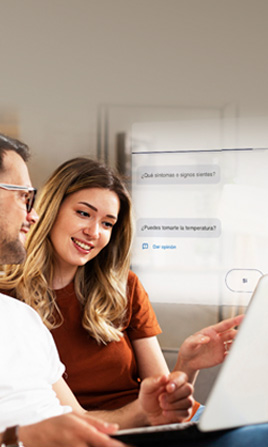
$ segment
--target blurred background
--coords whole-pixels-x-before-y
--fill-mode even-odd
[[[175,119],[182,116],[189,116],[189,111],[226,112],[235,116],[256,118],[247,137],[254,131],[258,136],[267,125],[266,118],[268,110],[267,80],[268,70],[267,52],[268,32],[267,22],[268,0],[45,0],[0,0],[1,21],[0,34],[1,67],[0,74],[0,130],[20,137],[31,146],[33,153],[31,172],[35,185],[40,186],[54,168],[67,158],[82,154],[107,158],[110,164],[116,164],[117,135],[128,131],[133,122],[144,120]]]

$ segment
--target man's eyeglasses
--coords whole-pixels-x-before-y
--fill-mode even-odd
[[[13,191],[26,191],[27,193],[25,196],[25,202],[27,213],[30,213],[34,205],[37,189],[32,187],[22,186],[15,185],[5,184],[0,183],[0,189],[8,190]]]

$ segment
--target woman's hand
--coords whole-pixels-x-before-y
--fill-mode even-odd
[[[235,327],[239,326],[245,315],[240,315],[233,318],[226,319],[214,325],[205,328],[188,337],[183,343],[180,348],[176,365],[174,370],[178,370],[183,371],[187,374],[190,381],[193,382],[198,370],[215,366],[221,363],[227,354],[237,333]]]
[[[188,377],[183,372],[175,371],[168,375],[156,376],[144,379],[141,384],[139,399],[142,409],[146,415],[148,424],[153,425],[165,424],[178,422],[182,422],[190,416],[194,401],[192,395],[193,391],[193,387],[188,381]]]

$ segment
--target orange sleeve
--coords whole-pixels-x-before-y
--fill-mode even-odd
[[[195,401],[194,400],[194,404],[193,406],[191,416],[185,421],[190,421],[196,413],[199,408],[201,404],[199,402]]]
[[[133,340],[145,337],[149,337],[157,335],[162,332],[151,304],[148,295],[145,290],[137,276],[132,272],[130,270],[128,281],[129,317],[127,330],[129,338]]]

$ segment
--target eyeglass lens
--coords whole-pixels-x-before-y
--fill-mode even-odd
[[[30,213],[34,205],[36,194],[36,190],[33,190],[28,192],[28,197],[26,201],[26,208],[28,213]]]

